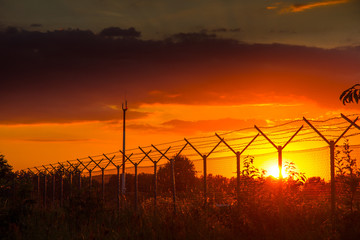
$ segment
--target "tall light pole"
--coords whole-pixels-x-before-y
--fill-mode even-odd
[[[126,112],[128,108],[127,106],[127,102],[125,99],[125,105],[124,103],[122,104],[123,116],[123,149],[122,166],[122,194],[124,195],[126,190],[125,185],[125,152],[125,122]]]

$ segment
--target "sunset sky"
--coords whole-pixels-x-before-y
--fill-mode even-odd
[[[360,81],[360,0],[299,1],[221,1],[217,0],[175,1],[156,0],[152,1],[81,0],[77,1],[59,0],[20,0],[10,1],[0,0],[0,51],[2,56],[1,73],[0,118],[0,151],[16,170],[34,166],[116,151],[122,147],[122,114],[121,103],[127,98],[129,109],[127,113],[127,147],[132,148],[198,136],[206,136],[215,132],[229,131],[255,125],[264,126],[302,118],[323,118],[359,112],[360,106],[356,104],[343,105],[338,99],[342,91]]]

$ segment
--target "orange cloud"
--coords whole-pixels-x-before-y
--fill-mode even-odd
[[[289,6],[285,6],[279,7],[284,4],[278,3],[277,3],[272,6],[265,7],[267,8],[265,9],[272,10],[279,9],[279,13],[289,13],[300,12],[318,7],[341,4],[350,2],[348,1],[350,0],[330,0],[326,1],[316,2],[311,2],[304,4],[293,4]]]
[[[189,135],[195,134],[201,132],[229,131],[231,130],[248,127],[251,127],[255,124],[262,125],[266,125],[266,121],[258,119],[242,119],[222,118],[224,119],[202,120],[194,121],[190,121],[175,119],[162,123],[159,127],[148,124],[130,124],[127,126],[131,129],[144,131],[169,133],[170,132],[178,132],[182,134]]]

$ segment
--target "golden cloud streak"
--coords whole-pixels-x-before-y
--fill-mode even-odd
[[[269,10],[272,10],[279,9],[279,13],[288,13],[303,12],[303,11],[319,7],[334,5],[346,3],[347,3],[351,0],[327,0],[329,1],[314,2],[310,2],[306,4],[292,4],[291,6],[287,6],[279,7],[283,4],[279,3],[277,3],[272,6],[265,7]]]

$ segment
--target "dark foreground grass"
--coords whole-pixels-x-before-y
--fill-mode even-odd
[[[179,203],[176,214],[174,213],[169,200],[169,204],[163,203],[159,206],[156,214],[149,207],[143,207],[136,213],[130,205],[119,212],[108,209],[99,202],[91,207],[76,202],[62,208],[49,208],[45,210],[31,205],[27,206],[23,205],[16,208],[3,209],[1,213],[1,239],[8,239],[89,239],[218,239],[296,239],[359,239],[360,225],[360,213],[343,214],[338,218],[336,232],[332,230],[327,207],[310,205],[296,206],[289,204],[284,204],[282,219],[277,206],[267,205],[249,205],[238,208],[236,206],[220,207],[209,205],[205,207],[198,203]]]

